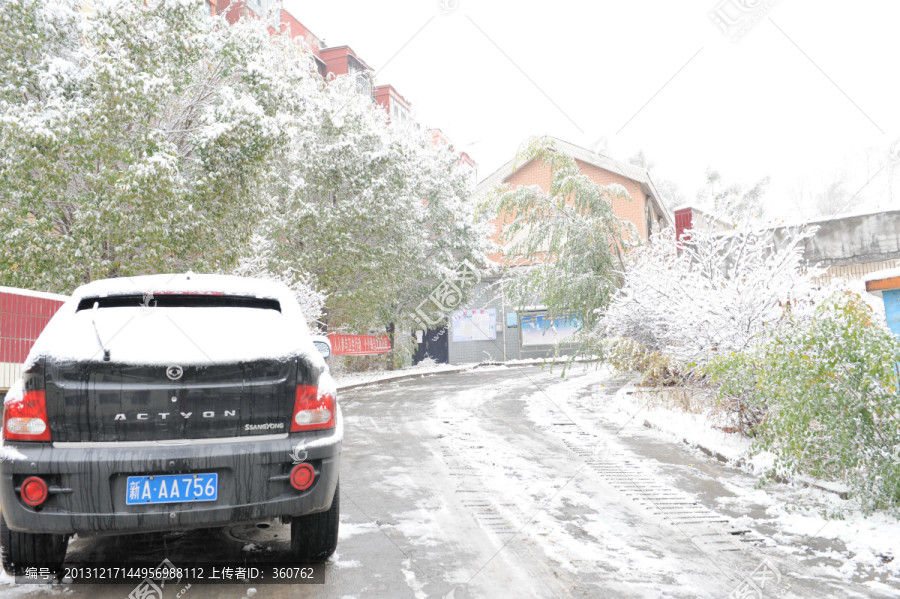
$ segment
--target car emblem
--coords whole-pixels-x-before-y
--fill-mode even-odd
[[[167,367],[166,374],[169,379],[174,381],[180,379],[183,374],[183,370],[180,366],[175,365]]]

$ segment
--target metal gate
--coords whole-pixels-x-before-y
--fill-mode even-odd
[[[427,357],[429,357],[438,363],[449,363],[449,328],[446,326],[425,331],[414,331],[413,334],[417,341],[417,349],[413,356],[413,364],[417,364]],[[421,337],[417,336],[421,333]]]

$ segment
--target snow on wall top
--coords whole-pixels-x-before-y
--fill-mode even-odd
[[[46,292],[30,290],[26,289],[0,286],[0,293],[16,294],[16,295],[61,301],[68,301],[69,296]]]
[[[895,267],[893,268],[885,269],[869,273],[865,275],[864,282],[874,281],[891,278],[900,277],[900,267]]]
[[[303,315],[290,289],[280,282],[223,275],[155,275],[95,281],[78,288],[73,295],[57,312],[33,347],[25,362],[26,369],[42,356],[64,361],[103,361],[103,347],[109,350],[111,362],[120,364],[203,365],[267,359],[287,359],[301,354],[316,366],[324,367],[324,361],[314,347]],[[282,310],[244,307],[225,307],[203,308],[142,305],[76,310],[82,298],[151,293],[216,293],[277,299]]]

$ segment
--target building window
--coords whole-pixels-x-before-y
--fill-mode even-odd
[[[269,6],[270,0],[246,0],[246,5],[254,11],[257,15],[261,17],[265,17],[267,13]]]
[[[405,106],[400,103],[397,99],[391,97],[390,103],[391,109],[389,113],[393,122],[400,123],[410,120],[409,112]]]
[[[365,71],[355,72],[356,85],[358,92],[363,95],[370,96],[372,95],[372,88],[373,86],[371,77],[368,72]]]

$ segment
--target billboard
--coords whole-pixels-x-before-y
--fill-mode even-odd
[[[563,341],[576,333],[582,327],[582,321],[579,314],[571,314],[550,318],[546,314],[522,316],[521,320],[522,346],[551,345]]]
[[[456,311],[451,314],[452,342],[458,342],[496,340],[496,308]]]

